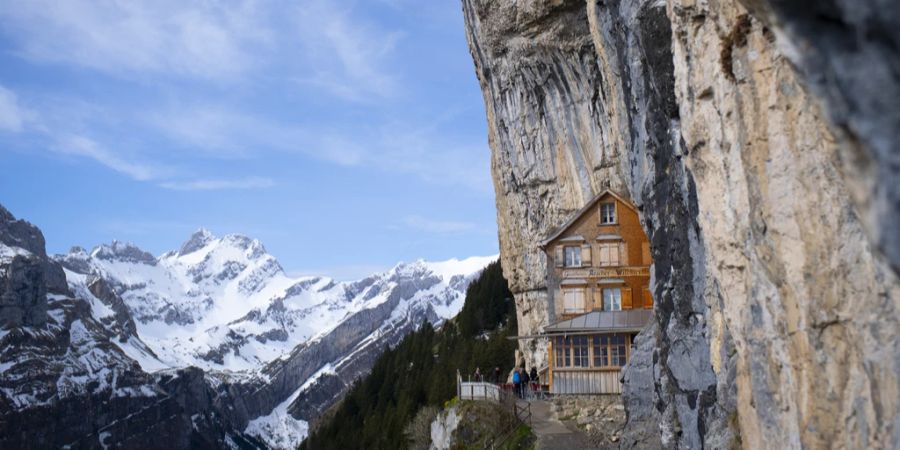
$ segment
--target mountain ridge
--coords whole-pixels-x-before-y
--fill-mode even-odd
[[[354,380],[368,371],[378,354],[427,321],[437,324],[458,313],[468,283],[493,256],[431,263],[420,260],[347,283],[317,276],[289,277],[258,240],[234,234],[217,237],[205,229],[198,230],[178,249],[155,257],[134,244],[120,241],[98,245],[89,252],[76,247],[66,254],[47,257],[41,230],[0,209],[0,277],[11,282],[26,277],[27,291],[14,305],[0,304],[4,350],[0,357],[0,371],[8,381],[0,393],[0,418],[20,429],[4,438],[5,445],[27,442],[41,435],[25,418],[47,426],[34,415],[63,417],[48,445],[65,445],[74,441],[88,447],[123,444],[141,433],[117,417],[138,407],[149,414],[167,414],[173,418],[166,431],[177,447],[243,447],[276,446],[303,438],[307,423],[338,399]],[[73,415],[75,410],[101,408],[107,397],[121,398],[119,410],[96,418]],[[273,414],[289,427],[270,428]],[[52,356],[62,352],[79,360],[66,362]],[[34,380],[47,380],[43,392]],[[206,426],[190,425],[195,419],[205,421]]]

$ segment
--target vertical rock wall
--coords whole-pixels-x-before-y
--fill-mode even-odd
[[[634,425],[660,423],[657,428],[623,438],[623,447],[659,442],[665,447],[891,447],[900,432],[897,377],[900,370],[897,273],[890,268],[899,232],[888,224],[897,213],[896,133],[900,98],[874,100],[855,70],[842,69],[836,61],[865,61],[876,66],[871,81],[886,93],[897,91],[896,36],[882,26],[896,20],[896,8],[885,7],[888,17],[870,20],[873,0],[857,11],[828,2],[818,16],[778,1],[691,0],[517,1],[463,0],[470,47],[486,101],[503,267],[517,298],[522,334],[530,334],[547,324],[545,260],[536,244],[605,186],[629,194],[641,212],[655,259],[652,284],[656,300],[655,320],[639,348],[640,366],[626,373],[625,403]],[[520,345],[530,363],[545,361],[540,344],[526,340]],[[823,43],[810,40],[812,31],[829,36]],[[860,105],[855,93],[878,104]]]
[[[689,152],[687,163],[696,184],[700,213],[697,218],[705,243],[708,283],[716,287],[707,296],[711,363],[718,374],[725,365],[715,350],[725,341],[725,334],[733,335],[737,361],[737,409],[742,441],[749,448],[789,446],[819,448],[835,445],[851,448],[877,447],[895,438],[898,404],[898,290],[895,274],[869,243],[858,214],[866,207],[854,202],[848,187],[860,181],[842,173],[841,155],[850,140],[835,138],[835,132],[847,134],[828,122],[795,69],[778,48],[792,44],[741,5],[725,1],[671,1],[667,8],[673,24],[673,55],[682,137]],[[874,243],[896,231],[878,231]]]

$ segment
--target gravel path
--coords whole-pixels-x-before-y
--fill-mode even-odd
[[[535,450],[559,450],[589,449],[598,448],[585,433],[578,429],[572,424],[566,424],[553,418],[549,402],[540,400],[530,400],[532,416],[532,429],[537,439]],[[524,404],[524,400],[519,403]]]

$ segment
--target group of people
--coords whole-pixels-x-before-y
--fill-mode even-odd
[[[535,367],[531,368],[530,372],[523,366],[521,369],[517,368],[513,371],[512,379],[516,394],[520,398],[525,398],[540,385],[539,375]]]
[[[524,366],[521,368],[515,368],[512,374],[512,380],[517,397],[524,399],[540,386],[539,376],[536,368],[532,367],[529,373]],[[488,381],[499,384],[504,381],[499,367],[495,367],[491,379]],[[472,377],[476,381],[481,382],[485,381],[484,376],[480,371],[480,367],[476,367]]]
[[[495,367],[492,375],[489,381],[496,384],[501,382],[501,370],[499,367]],[[484,382],[484,375],[480,372],[480,367],[476,367],[472,377],[473,381]]]

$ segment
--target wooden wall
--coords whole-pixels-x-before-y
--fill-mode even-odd
[[[597,370],[575,370],[555,369],[553,372],[553,380],[550,393],[557,394],[622,394],[622,385],[619,381],[621,372],[617,370],[595,371]]]
[[[548,259],[548,291],[550,295],[552,319],[556,321],[575,317],[563,313],[563,298],[560,284],[564,278],[564,272],[573,268],[559,267],[557,263],[557,247],[568,245],[588,245],[591,249],[591,264],[585,263],[583,267],[600,268],[600,259],[599,254],[600,242],[596,241],[597,236],[603,234],[613,234],[621,236],[624,244],[624,253],[620,255],[621,267],[647,267],[652,263],[649,252],[649,242],[640,222],[639,214],[629,206],[614,196],[607,193],[577,219],[560,236],[547,244],[546,251]],[[623,287],[623,309],[640,308],[652,308],[652,298],[648,289],[649,275],[622,277],[624,284],[609,287]],[[602,310],[601,286],[597,286],[597,278],[590,278],[584,287],[587,309]],[[600,225],[600,203],[616,202],[617,223],[613,225]],[[560,242],[560,240],[571,236],[581,236],[586,240],[582,243],[574,242]],[[625,298],[630,295],[630,302]]]

